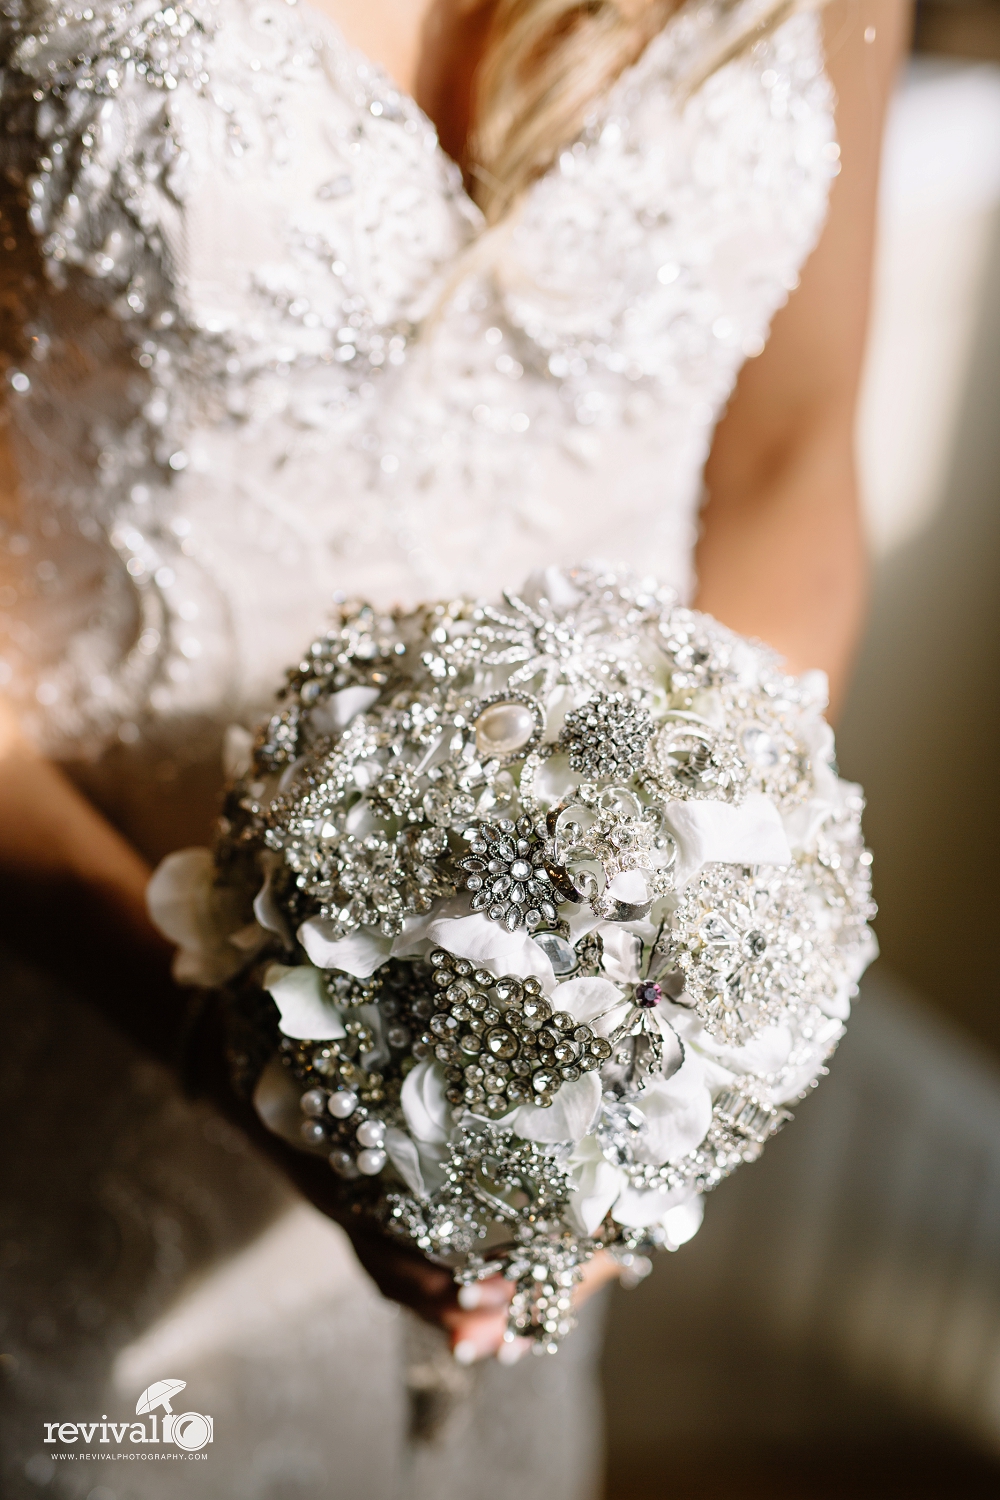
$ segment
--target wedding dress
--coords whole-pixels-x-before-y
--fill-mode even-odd
[[[19,707],[28,730],[150,858],[204,837],[220,781],[220,747],[228,724],[251,724],[340,591],[385,605],[460,591],[493,594],[539,567],[598,555],[654,572],[688,594],[704,458],[742,360],[757,354],[819,231],[838,155],[816,17],[799,13],[696,85],[700,69],[743,8],[689,1],[605,98],[509,221],[489,232],[421,110],[302,0],[90,1],[8,0],[0,23],[3,289],[8,431],[21,492],[0,529],[0,687]],[[211,1457],[183,1474],[190,1496],[501,1496],[585,1497],[596,1484],[599,1423],[591,1380],[596,1314],[555,1359],[461,1374],[434,1338],[374,1295],[334,1227],[302,1208],[210,1113],[187,1105],[90,1012],[11,960],[2,997],[10,1040],[2,1060],[9,1153],[6,1334],[21,1402],[8,1419],[9,1493],[155,1497],[177,1486],[168,1465],[56,1463],[40,1424],[130,1411],[142,1385],[167,1376],[187,1379],[191,1403],[216,1417]],[[407,1404],[434,1440],[411,1443]]]

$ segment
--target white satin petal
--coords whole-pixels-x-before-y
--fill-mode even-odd
[[[385,1150],[391,1162],[412,1192],[418,1197],[425,1197],[426,1187],[418,1147],[407,1133],[395,1127],[388,1127],[385,1136]]]
[[[645,873],[638,869],[619,872],[609,881],[605,893],[624,902],[642,904],[649,899],[649,882]]]
[[[341,733],[359,713],[363,713],[379,699],[380,689],[373,687],[351,686],[334,693],[310,711],[309,718],[313,726],[323,734]]]
[[[696,1044],[702,1053],[734,1072],[764,1075],[775,1073],[785,1066],[794,1043],[790,1029],[785,1025],[774,1024],[766,1027],[755,1037],[743,1046],[733,1047],[718,1043],[703,1031]]]
[[[222,751],[222,766],[224,775],[227,781],[233,781],[245,775],[251,768],[254,737],[244,726],[232,724],[225,729]]]
[[[704,1215],[704,1198],[699,1194],[688,1202],[669,1209],[660,1221],[666,1233],[667,1238],[666,1249],[675,1250],[690,1240],[700,1229]]]
[[[618,1223],[628,1227],[645,1228],[662,1220],[667,1212],[677,1206],[677,1200],[680,1194],[689,1190],[641,1189],[626,1184],[612,1209],[612,1218]]]
[[[679,885],[691,879],[706,863],[722,862],[751,865],[758,864],[789,865],[792,861],[792,855],[779,813],[773,802],[761,793],[750,793],[739,806],[709,799],[667,803],[664,818],[678,845],[676,876]]]
[[[262,928],[277,935],[287,947],[291,947],[291,935],[286,917],[273,894],[273,879],[276,868],[281,864],[280,856],[272,856],[263,885],[254,899],[253,910],[257,921]]]
[[[678,1161],[701,1143],[708,1131],[712,1118],[712,1097],[700,1060],[689,1051],[682,1066],[674,1076],[667,1081],[648,1084],[634,1102],[646,1118],[647,1127],[636,1148],[636,1154],[643,1160],[655,1165]]]
[[[600,1156],[596,1161],[586,1164],[581,1171],[579,1185],[569,1198],[569,1211],[578,1228],[586,1235],[592,1235],[616,1202],[627,1182],[625,1172]]]
[[[337,939],[332,936],[333,924],[321,918],[311,918],[301,924],[297,935],[311,961],[320,968],[340,970],[358,978],[368,978],[389,959],[392,945],[392,940],[366,930],[360,930],[344,938]]]
[[[180,982],[211,987],[225,982],[245,964],[247,955],[231,942],[232,935],[245,927],[236,893],[216,885],[212,852],[205,848],[189,848],[169,854],[152,874],[146,890],[147,907],[152,923],[179,948],[173,964],[174,977]]]
[[[591,1025],[597,1034],[606,1035],[621,1019],[626,1002],[617,987],[608,980],[592,977],[571,979],[556,986],[549,997],[554,1011],[566,1011],[580,1023]]]
[[[292,967],[274,963],[269,966],[264,974],[263,987],[273,998],[281,1016],[280,1029],[287,1036],[299,1039],[328,1040],[343,1038],[346,1034],[341,1016],[327,994],[322,972],[310,964]]]
[[[431,942],[455,955],[487,968],[496,975],[514,974],[522,978],[533,976],[538,978],[548,993],[555,985],[555,977],[550,961],[528,933],[522,930],[511,933],[502,925],[478,912],[466,916],[438,918],[428,925],[427,935]]]
[[[601,1102],[601,1089],[598,1072],[590,1072],[571,1082],[564,1083],[558,1090],[550,1107],[546,1108],[530,1105],[521,1105],[512,1116],[513,1127],[516,1133],[526,1139],[548,1143],[578,1141],[586,1135],[595,1123]]]
[[[544,600],[550,605],[554,614],[561,617],[574,608],[581,600],[580,592],[562,569],[553,565],[532,572],[525,581],[519,597],[536,609]]]
[[[445,1082],[443,1072],[434,1060],[426,1059],[417,1064],[407,1075],[402,1087],[400,1100],[409,1133],[418,1141],[443,1145],[450,1132],[450,1111],[445,1094]]]
[[[642,946],[636,935],[620,924],[604,923],[600,929],[603,948],[602,967],[610,980],[620,984],[636,983],[640,977],[640,961]],[[623,899],[645,901],[645,884],[643,884],[643,896],[630,897],[615,891]]]
[[[252,1102],[258,1116],[269,1131],[297,1149],[317,1155],[325,1155],[329,1147],[325,1144],[317,1147],[306,1142],[301,1133],[303,1117],[300,1105],[301,1091],[279,1058],[275,1055],[264,1069],[255,1087]]]

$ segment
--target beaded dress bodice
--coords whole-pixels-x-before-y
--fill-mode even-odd
[[[715,422],[744,358],[757,353],[820,228],[837,151],[815,17],[800,13],[688,94],[682,87],[719,18],[719,4],[686,5],[617,84],[509,222],[489,233],[421,110],[302,0],[131,0],[71,4],[4,0],[2,57],[4,331],[10,434],[22,495],[2,534],[0,677],[47,748],[69,759],[115,750],[116,776],[147,775],[151,743],[162,760],[203,754],[204,733],[258,710],[322,619],[335,590],[404,603],[444,591],[493,592],[542,564],[598,556],[643,567],[687,590],[702,469]]]

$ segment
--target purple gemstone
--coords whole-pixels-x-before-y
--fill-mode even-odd
[[[652,1008],[658,1005],[663,997],[663,991],[658,983],[647,981],[635,985],[635,999],[642,1008]]]

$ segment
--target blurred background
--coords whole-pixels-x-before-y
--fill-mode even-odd
[[[882,956],[864,983],[851,1028],[821,1088],[799,1107],[796,1125],[710,1200],[696,1250],[663,1258],[639,1290],[612,1294],[605,1368],[609,1500],[824,1500],[828,1497],[970,1500],[1000,1491],[1000,780],[1000,0],[925,0],[918,8],[914,52],[894,104],[885,146],[874,320],[858,439],[875,570],[872,614],[853,692],[837,736],[842,772],[866,786],[868,839],[874,850]]]

